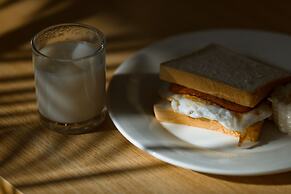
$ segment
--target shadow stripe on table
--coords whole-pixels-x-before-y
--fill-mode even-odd
[[[156,163],[158,164],[154,164],[138,167],[128,167],[117,169],[110,170],[97,172],[95,173],[82,174],[77,176],[70,176],[58,178],[50,180],[32,182],[15,184],[15,187],[21,189],[36,187],[48,186],[49,185],[60,184],[65,183],[82,180],[84,179],[99,178],[106,176],[114,176],[125,173],[132,173],[144,170],[166,167],[166,163]]]

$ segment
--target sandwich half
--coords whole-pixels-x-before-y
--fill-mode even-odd
[[[240,143],[244,140],[257,141],[265,119],[269,118],[272,113],[271,107],[266,98],[275,86],[291,81],[291,74],[278,68],[256,61],[216,44],[212,44],[202,49],[189,55],[165,62],[160,65],[160,79],[168,83],[170,87],[160,91],[163,100],[154,105],[154,112],[157,120],[164,122],[169,122],[214,130],[222,132],[226,134],[239,137]]]

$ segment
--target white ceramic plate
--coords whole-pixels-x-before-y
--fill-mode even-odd
[[[186,54],[203,47],[210,43],[218,43],[248,56],[256,58],[267,63],[291,70],[291,37],[284,35],[257,31],[235,30],[216,30],[212,31],[205,31],[186,34],[169,38],[143,49],[127,60],[118,68],[109,86],[108,101],[108,106],[110,115],[114,123],[120,132],[134,145],[159,159],[171,164],[201,172],[214,174],[233,175],[257,175],[275,173],[291,170],[291,137],[280,133],[271,122],[267,122],[264,127],[259,144],[246,148],[240,148],[235,145],[238,140],[232,137],[208,130],[166,123],[160,123],[156,121],[153,112],[153,103],[157,101],[158,97],[157,92],[160,82],[158,76],[160,63],[173,58]]]

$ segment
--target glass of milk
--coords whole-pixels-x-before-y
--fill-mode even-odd
[[[103,34],[98,30],[90,26],[79,24],[73,24],[69,23],[49,27],[36,34],[32,40],[32,44],[34,71],[36,92],[38,108],[40,115],[41,121],[50,128],[59,131],[67,133],[83,133],[94,130],[104,119],[105,115],[105,84],[106,80],[105,75],[105,39]]]

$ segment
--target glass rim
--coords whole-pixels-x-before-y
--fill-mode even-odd
[[[105,37],[103,33],[101,31],[94,27],[86,24],[74,23],[61,23],[63,24],[52,25],[43,29],[34,35],[31,41],[31,44],[33,53],[34,53],[48,59],[57,61],[64,62],[76,61],[86,59],[94,56],[104,49],[105,47]],[[44,33],[44,32],[54,28],[60,27],[63,26],[74,26],[88,29],[94,32],[97,36],[101,37],[100,45],[93,53],[80,57],[73,59],[65,59],[52,57],[45,54],[40,51],[35,45],[36,39],[40,34]]]

